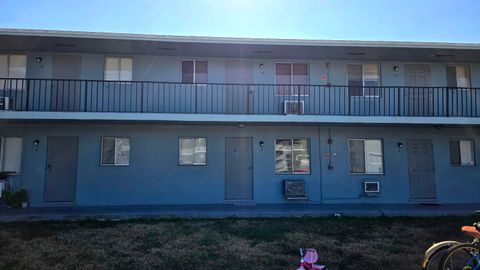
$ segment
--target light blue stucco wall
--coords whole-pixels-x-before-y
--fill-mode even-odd
[[[252,59],[253,83],[258,84],[275,84],[275,62],[300,62],[309,64],[309,83],[315,85],[320,85],[328,83],[321,77],[328,74],[329,82],[334,85],[346,85],[347,79],[347,63],[380,63],[382,85],[389,86],[405,86],[405,64],[426,64],[430,66],[431,86],[439,87],[446,86],[446,76],[445,65],[456,63],[420,62],[415,62],[361,61],[313,60],[270,59]],[[174,57],[172,56],[130,55],[133,59],[133,80],[176,82],[181,82],[181,59],[196,59],[208,61],[208,80],[212,83],[226,83],[226,63],[233,58]],[[57,53],[41,52],[30,52],[28,56],[27,77],[34,78],[51,78],[52,55]],[[82,58],[81,79],[102,80],[104,73],[104,57],[109,55],[97,54],[80,54]],[[470,67],[472,87],[480,87],[480,63],[470,63]],[[42,57],[42,64],[35,63],[36,57]],[[400,71],[394,71],[393,66],[398,66]],[[263,69],[259,68],[260,64],[264,65]],[[329,69],[326,64],[330,63]]]
[[[50,205],[43,202],[47,141],[47,136],[78,136],[79,142],[78,165],[75,205],[177,204],[197,204],[224,203],[225,184],[225,137],[253,137],[254,183],[254,202],[259,203],[296,203],[284,200],[282,182],[286,179],[305,179],[309,203],[415,203],[410,200],[406,144],[408,139],[429,139],[433,140],[437,197],[439,203],[479,203],[480,167],[454,167],[450,165],[448,143],[449,139],[473,139],[477,144],[480,139],[480,128],[445,127],[441,128],[410,126],[308,126],[250,125],[240,128],[236,125],[176,125],[127,123],[123,124],[103,123],[44,123],[12,124],[0,125],[0,136],[22,136],[24,140],[22,170],[21,175],[14,179],[17,185],[27,189],[32,205],[37,207]],[[276,175],[274,171],[274,138],[306,137],[310,140],[311,160],[311,175]],[[376,138],[383,139],[385,175],[349,175],[348,170],[348,140],[353,138]],[[130,137],[130,167],[110,167],[100,166],[100,140],[102,136]],[[207,166],[178,166],[178,140],[179,136],[207,136]],[[362,194],[361,183],[366,180],[378,180],[381,184],[381,194],[376,197],[367,197]],[[333,141],[331,148],[333,169],[328,169],[329,133]],[[41,140],[38,149],[32,145],[35,139]],[[480,156],[480,149],[475,145],[475,156]],[[402,150],[397,147],[398,141],[406,145]],[[259,145],[260,140],[265,142],[263,151]]]

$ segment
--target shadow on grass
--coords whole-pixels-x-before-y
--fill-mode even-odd
[[[113,221],[98,221],[90,220],[70,222],[22,222],[0,223],[0,269],[296,269],[298,262],[298,247],[313,247],[317,249],[321,263],[327,264],[330,269],[418,269],[425,249],[434,242],[446,239],[467,240],[460,232],[460,226],[474,222],[476,217],[384,217],[368,218],[364,217],[318,218],[302,217],[304,218],[198,219],[144,219]]]

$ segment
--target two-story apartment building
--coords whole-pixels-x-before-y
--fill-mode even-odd
[[[421,203],[480,203],[480,170],[476,160],[480,135],[480,44],[303,40],[191,37],[59,31],[2,29],[0,33],[0,103],[1,171],[9,171],[12,185],[27,190],[31,206],[168,204],[274,203],[385,203],[398,204]]]

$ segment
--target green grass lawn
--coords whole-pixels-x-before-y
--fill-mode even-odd
[[[393,218],[382,217],[374,218],[328,217],[330,218],[281,218],[168,220],[90,221],[64,222],[26,222],[0,223],[0,269],[216,269],[296,269],[298,262],[298,247],[313,247],[317,249],[321,263],[325,263],[332,269],[419,269],[424,250],[434,242],[446,239],[468,240],[459,231],[461,225],[473,223],[477,217]]]

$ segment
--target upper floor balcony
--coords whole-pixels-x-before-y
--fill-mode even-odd
[[[375,87],[328,85],[266,84],[190,83],[143,81],[68,80],[70,79],[12,79],[2,78],[0,82],[0,109],[7,111],[48,112],[134,113],[232,115],[291,115],[336,116],[455,117],[480,117],[480,88],[428,87],[382,86]]]

